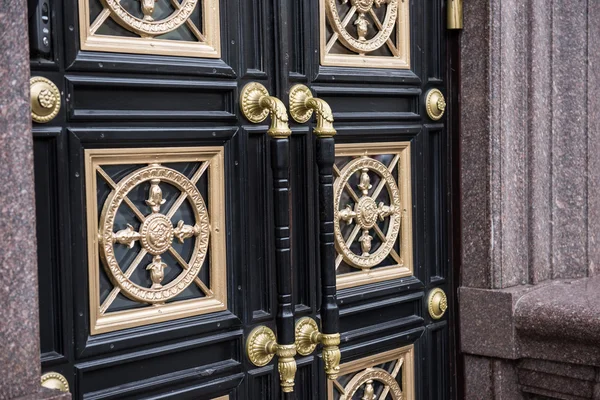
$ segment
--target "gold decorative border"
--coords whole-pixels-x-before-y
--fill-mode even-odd
[[[414,359],[414,345],[412,344],[398,349],[388,351],[348,362],[340,365],[339,376],[344,376],[350,374],[388,362],[399,359],[403,359],[400,372],[402,376],[401,380],[403,392],[403,400],[415,400],[415,382]],[[336,381],[327,380],[327,396],[328,400],[334,400],[334,394],[335,386],[342,386]]]
[[[80,41],[81,50],[92,51],[137,54],[183,56],[209,58],[221,58],[219,0],[202,0],[202,35],[206,40],[202,42],[195,42],[136,37],[121,37],[95,34],[96,30],[102,25],[95,21],[90,23],[90,11],[89,0],[79,0],[79,19]],[[111,12],[107,8],[99,15],[107,18],[103,13]]]
[[[413,237],[411,167],[411,149],[410,142],[384,142],[382,143],[368,143],[336,144],[336,157],[355,156],[371,156],[385,154],[396,154],[400,157],[396,168],[399,168],[397,185],[399,189],[401,198],[401,208],[403,212],[399,238],[400,242],[400,253],[403,263],[379,268],[342,274],[337,276],[337,290],[409,276],[413,276]],[[336,259],[336,267],[341,262],[339,253]]]
[[[227,309],[227,280],[225,218],[224,153],[223,147],[187,147],[183,148],[138,148],[116,149],[87,149],[84,153],[85,158],[88,255],[90,321],[90,331],[92,335],[214,312]],[[210,164],[207,172],[209,180],[208,191],[209,214],[211,218],[210,247],[210,285],[213,295],[200,298],[105,314],[101,312],[99,279],[100,259],[98,237],[99,227],[97,197],[97,180],[96,175],[97,167],[101,165],[140,164],[144,166],[151,163],[201,162],[209,160]]]
[[[329,66],[381,68],[410,69],[410,8],[408,0],[399,0],[398,15],[396,22],[396,41],[398,56],[374,56],[355,54],[330,54],[328,50],[327,35],[327,20],[325,0],[319,0],[320,6],[320,63],[324,66]]]

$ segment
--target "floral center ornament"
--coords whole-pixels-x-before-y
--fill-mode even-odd
[[[171,4],[174,8],[174,12],[165,18],[160,20],[155,20],[153,16],[156,0],[139,0],[143,19],[132,14],[121,4],[121,0],[101,0],[103,4],[110,12],[111,17],[119,24],[128,30],[146,38],[151,38],[171,32],[175,30],[188,21],[197,5],[199,0],[171,0]]]
[[[349,162],[342,170],[335,183],[334,208],[334,228],[336,248],[347,264],[360,269],[367,270],[381,263],[391,252],[399,234],[401,222],[401,202],[399,190],[393,176],[386,166],[377,160],[364,156]],[[377,204],[376,199],[382,187],[377,189],[370,195],[372,187],[370,173],[375,173],[381,177],[381,186],[385,186],[389,194],[390,204],[386,205],[383,201]],[[347,205],[340,210],[342,193],[347,189],[355,201],[354,207]],[[340,221],[349,225],[355,224],[354,232],[347,241],[343,236]],[[350,248],[354,239],[358,232],[362,232],[359,240],[361,247],[361,254],[354,253]],[[381,244],[376,251],[372,253],[372,242],[374,238],[371,234],[372,229],[381,237]],[[357,186],[361,195],[359,197],[350,185],[350,180],[356,173],[360,173],[359,182]],[[384,221],[389,218],[388,231],[385,235],[377,225],[378,221]]]
[[[337,0],[325,0],[327,17],[336,35],[338,35],[342,44],[350,50],[363,55],[375,51],[384,45],[390,38],[395,26],[398,15],[398,0],[341,0],[343,4],[351,3],[351,8],[344,17],[340,16],[337,4]],[[381,22],[373,10],[373,6],[379,8],[385,4],[387,7],[384,20]],[[354,22],[356,29],[357,37],[353,36],[347,29],[347,25],[357,12],[358,14]],[[378,32],[372,38],[368,39],[367,36],[372,21]]]
[[[207,255],[210,231],[208,213],[203,199],[197,188],[186,176],[175,170],[157,164],[153,164],[133,172],[123,179],[109,196],[103,208],[100,224],[100,253],[106,270],[112,282],[122,290],[125,295],[133,300],[153,304],[164,302],[175,297],[186,289],[197,277]],[[114,225],[117,212],[122,202],[126,201],[128,193],[140,184],[150,182],[149,196],[145,203],[153,210],[149,216],[138,215],[142,222],[138,233],[129,223],[125,229],[114,232]],[[131,274],[124,273],[114,254],[114,244],[124,245],[132,249],[138,240],[141,245],[143,253],[153,255],[152,261],[146,268],[150,273],[152,284],[150,288],[143,287],[130,280]],[[161,208],[166,202],[160,185],[164,182],[174,186],[181,191],[183,197],[191,203],[196,223],[189,226],[180,220],[175,227],[171,221],[171,217],[181,205],[182,201],[166,214],[161,213]],[[168,251],[182,267],[182,272],[170,282],[164,284],[165,270],[168,266],[160,256]],[[195,236],[194,249],[190,260],[185,262],[172,246],[175,237],[182,243]]]

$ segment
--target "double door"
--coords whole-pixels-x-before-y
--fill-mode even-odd
[[[31,43],[32,107],[36,185],[42,368],[44,384],[65,387],[78,399],[448,399],[454,397],[451,210],[451,142],[444,96],[450,99],[443,0],[31,0],[29,6]]]

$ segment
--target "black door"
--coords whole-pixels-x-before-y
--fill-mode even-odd
[[[33,0],[29,5],[37,210],[42,366],[47,383],[68,385],[74,399],[453,399],[452,279],[449,206],[451,166],[449,131],[444,113],[448,91],[444,5],[441,0],[259,0]],[[341,362],[337,371],[335,333],[340,333]],[[312,336],[304,334],[314,328],[322,333]]]

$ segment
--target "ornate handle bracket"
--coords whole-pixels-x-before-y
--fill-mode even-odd
[[[269,95],[268,90],[259,83],[253,82],[246,85],[242,90],[240,98],[240,106],[243,114],[251,123],[262,123],[271,114],[271,126],[267,132],[271,137],[278,138],[286,138],[290,136],[291,132],[288,122],[288,116],[286,108],[282,101],[275,97]]]
[[[317,324],[311,317],[304,317],[297,321],[295,330],[296,338],[296,348],[298,353],[304,356],[311,354],[319,343],[323,345],[323,358],[328,379],[333,380],[338,378],[340,367],[341,353],[339,348],[340,340],[340,333],[330,334],[325,334],[320,332]]]
[[[315,134],[320,137],[331,137],[335,135],[336,131],[333,125],[334,120],[332,111],[328,103],[321,99],[313,97],[312,93],[308,87],[300,84],[291,87],[289,100],[290,108],[290,113],[293,119],[299,123],[306,123],[315,112],[316,116],[317,125],[314,130]]]
[[[285,393],[293,392],[295,375],[297,368],[295,359],[296,351],[296,347],[294,344],[290,345],[282,345],[277,343],[275,333],[269,328],[265,326],[261,326],[252,330],[247,340],[247,354],[249,359],[255,366],[260,367],[267,365],[276,354],[278,358],[278,368],[282,390]]]

